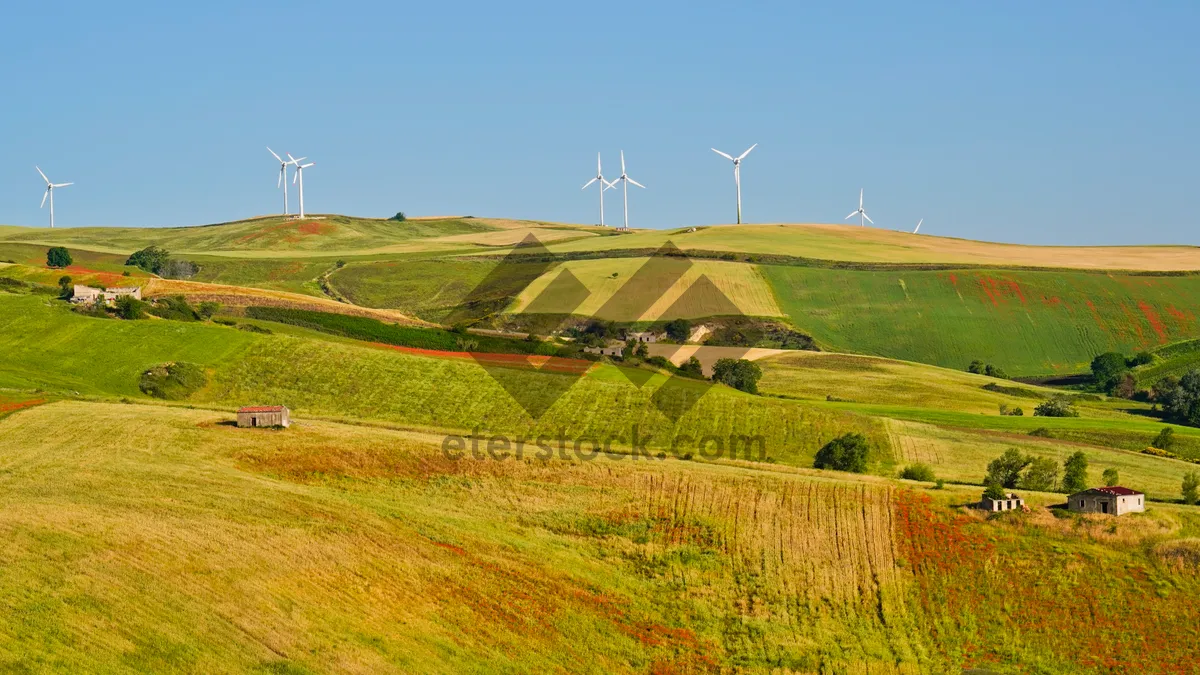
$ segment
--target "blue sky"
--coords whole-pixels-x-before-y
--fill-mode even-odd
[[[651,227],[731,222],[735,214],[731,165],[708,148],[735,153],[760,143],[743,167],[744,218],[750,222],[836,222],[856,207],[858,188],[866,188],[868,212],[882,228],[910,229],[924,217],[923,233],[1036,243],[1197,243],[1200,210],[1186,204],[1200,182],[1200,47],[1194,38],[1200,3],[1176,2],[836,3],[569,3],[219,2],[10,3],[0,29],[0,223],[46,225],[36,162],[55,180],[77,183],[56,194],[59,226],[203,224],[278,211],[277,166],[264,147],[306,155],[318,164],[305,174],[308,210],[372,216],[454,214],[596,222],[597,197],[580,191],[602,150],[608,176],[617,175],[618,150],[625,150],[631,175],[650,189],[631,194],[633,225]],[[620,217],[619,195],[609,192],[608,220]]]

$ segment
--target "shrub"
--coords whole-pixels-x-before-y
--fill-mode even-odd
[[[125,264],[129,266],[134,266],[151,273],[159,274],[170,261],[169,252],[156,246],[149,246],[130,255]]]
[[[757,384],[762,375],[761,367],[750,360],[723,358],[714,363],[712,380],[745,392],[755,394],[757,393]]]
[[[1137,381],[1132,374],[1125,372],[1120,375],[1117,382],[1114,384],[1109,393],[1114,396],[1125,399],[1132,399],[1136,391],[1136,387]]]
[[[254,324],[249,324],[243,323],[237,325],[238,330],[259,334],[266,334],[268,335],[273,333],[271,330]]]
[[[154,397],[169,400],[182,400],[207,385],[207,378],[201,366],[185,362],[172,362],[152,367],[141,375],[139,387],[142,392]]]
[[[668,322],[665,326],[665,332],[669,338],[681,343],[686,342],[691,333],[692,326],[688,320],[680,318]]]
[[[116,314],[121,318],[127,320],[134,320],[145,319],[147,304],[129,295],[117,297],[116,304]]]
[[[1058,465],[1052,458],[1039,457],[1032,460],[1019,481],[1020,487],[1025,489],[1045,492],[1054,490],[1058,481]]]
[[[924,482],[934,482],[936,479],[933,469],[928,465],[921,463],[915,463],[904,468],[900,475],[902,479]]]
[[[1058,394],[1038,405],[1034,411],[1034,416],[1053,417],[1078,417],[1079,413],[1072,405],[1070,399],[1063,395]]]
[[[1007,373],[1002,369],[991,364],[987,364],[984,369],[984,374],[990,377],[1001,379],[1007,379],[1008,377]]]
[[[998,500],[1007,498],[1008,494],[1002,485],[993,482],[991,483],[986,483],[983,496],[989,499]]]
[[[407,220],[406,216],[403,211],[398,211],[394,216],[390,218],[390,220],[399,222],[403,222]]]
[[[199,320],[196,312],[189,304],[184,295],[158,298],[151,309],[150,313],[165,319],[189,322]]]
[[[838,437],[827,443],[818,450],[815,457],[813,467],[820,469],[826,469],[859,473],[864,473],[867,468],[867,460],[870,449],[866,439],[861,433],[849,433]]]
[[[1062,489],[1068,493],[1075,493],[1086,489],[1087,483],[1088,460],[1082,451],[1077,451],[1064,462],[1064,470],[1062,484]]]
[[[967,369],[969,373],[980,374],[984,374],[985,370],[985,365],[983,361],[979,360],[973,360],[969,365]]]
[[[1200,475],[1195,471],[1189,471],[1184,476],[1181,486],[1181,493],[1184,504],[1195,505],[1200,499]]]
[[[1151,446],[1163,450],[1170,451],[1174,444],[1174,430],[1170,427],[1164,427],[1158,434],[1155,439],[1151,442]]]
[[[175,279],[189,279],[195,276],[199,272],[199,268],[195,263],[185,260],[168,259],[161,267],[157,273],[164,278]]]
[[[73,281],[72,277],[64,275],[59,278],[57,282],[61,292],[60,297],[68,300],[73,294]]]
[[[1040,427],[1033,430],[1028,433],[1029,436],[1048,438],[1052,438],[1053,437],[1049,429],[1045,427]]]
[[[1195,426],[1200,426],[1200,370],[1192,370],[1179,379],[1175,386],[1168,391],[1162,393],[1159,399],[1159,387],[1169,385],[1170,381],[1165,378],[1155,385],[1155,396],[1162,404],[1164,412],[1168,418],[1179,423]]]
[[[1154,355],[1146,351],[1142,351],[1126,361],[1128,367],[1133,368],[1151,363],[1155,359]]]
[[[53,268],[64,268],[69,266],[74,262],[69,252],[65,247],[58,246],[47,249],[47,266]]]
[[[1109,467],[1104,470],[1102,475],[1104,484],[1107,486],[1115,486],[1120,484],[1119,470],[1114,467]]]
[[[693,355],[684,363],[679,368],[679,374],[683,376],[698,379],[704,379],[702,363]]]
[[[1021,478],[1022,471],[1032,463],[1033,459],[1025,455],[1017,448],[1009,448],[1004,454],[990,462],[987,467],[987,473],[984,480],[985,484],[996,484],[1009,489],[1016,487]]]

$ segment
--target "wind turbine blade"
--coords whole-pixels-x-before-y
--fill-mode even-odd
[[[623,176],[626,172],[626,167],[623,153],[623,149],[620,153],[622,173]]]
[[[293,182],[294,186],[296,184],[301,172],[300,169],[302,167],[298,167],[297,171],[294,173]]]
[[[73,185],[73,182],[67,182],[69,183],[57,184],[53,184],[54,189],[55,188],[59,188],[68,186]]]
[[[923,219],[921,219],[916,227],[913,232],[914,234],[918,233],[918,232],[920,228],[923,223]]]
[[[587,189],[592,184],[599,180],[598,178],[593,178],[582,187],[581,189]]]
[[[40,167],[35,166],[35,168],[38,172],[43,178],[46,181],[47,185],[51,185],[49,180],[44,173],[40,169]]]
[[[721,151],[717,150],[714,148],[712,148],[713,151],[718,154],[732,161],[734,158],[730,155]]]
[[[860,210],[862,209],[863,205],[863,198],[864,190],[860,188]]]
[[[286,168],[286,164],[283,164],[281,159],[281,167],[279,176],[277,182],[277,189],[281,187],[285,176]]]
[[[310,163],[300,166],[300,168],[307,168],[311,167],[315,165],[315,162],[310,162]]]
[[[863,216],[869,223],[874,224],[872,220],[867,216],[865,212],[863,212]]]
[[[292,163],[296,164],[297,165],[301,162],[307,158],[305,157],[299,157],[301,158],[296,158],[292,159]]]
[[[750,148],[740,155],[737,159],[739,161],[743,159],[752,152],[751,151],[757,147],[757,143],[756,143],[750,147]]]
[[[626,179],[630,183],[638,187],[645,189],[645,186],[630,178],[626,177]]]
[[[43,208],[50,193],[50,189],[49,185],[47,189],[44,193],[43,199],[39,208]]]
[[[601,155],[598,151],[597,155],[597,159],[598,175],[602,174],[601,161]]]
[[[279,161],[283,164],[283,161],[281,157],[277,154],[268,146],[267,148],[270,153],[271,154]]]
[[[845,220],[848,220],[859,213],[860,212],[856,211],[854,212],[853,212],[846,217]]]

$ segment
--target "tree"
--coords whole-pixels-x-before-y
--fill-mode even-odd
[[[1004,370],[991,364],[987,364],[984,369],[984,374],[990,377],[1001,379],[1008,379],[1008,375]]]
[[[163,271],[170,261],[169,253],[164,249],[151,245],[134,253],[126,260],[126,265],[131,266],[135,266],[147,272],[158,274]]]
[[[642,342],[638,342],[638,343],[634,350],[634,356],[641,359],[645,359],[649,357],[648,350],[648,346]]]
[[[679,318],[668,322],[665,326],[665,332],[669,338],[681,343],[686,342],[691,333],[691,323],[685,319]]]
[[[65,298],[70,298],[73,294],[73,281],[72,277],[64,275],[59,278],[58,282],[61,292],[60,297]]]
[[[1052,458],[1039,457],[1032,460],[1020,480],[1020,486],[1025,489],[1045,492],[1055,490],[1058,480],[1058,465]]]
[[[1010,448],[1001,456],[988,463],[987,474],[984,481],[985,484],[995,483],[1005,488],[1015,488],[1020,480],[1022,471],[1034,460],[1015,448]]]
[[[1154,355],[1146,351],[1142,351],[1126,361],[1126,363],[1129,368],[1133,368],[1153,362],[1154,358]]]
[[[1181,494],[1185,504],[1194,505],[1200,500],[1200,474],[1195,471],[1189,471],[1184,476],[1181,487]]]
[[[757,394],[757,383],[762,375],[761,367],[750,360],[723,358],[714,363],[712,381],[722,383],[739,390],[754,394]]]
[[[1068,493],[1075,493],[1086,489],[1087,485],[1088,460],[1082,451],[1077,451],[1064,462],[1064,469],[1062,483],[1062,489]]]
[[[58,247],[52,247],[47,250],[47,266],[53,268],[64,268],[69,266],[74,262],[68,250],[64,247]]]
[[[915,463],[904,468],[900,475],[902,479],[926,482],[934,482],[936,479],[933,469],[928,465],[921,463]]]
[[[998,500],[1007,498],[1007,493],[1002,485],[992,482],[994,483],[985,483],[985,489],[983,496],[989,499]]]
[[[1096,356],[1091,363],[1091,369],[1095,385],[1105,391],[1110,391],[1116,384],[1121,376],[1128,368],[1124,355],[1117,352],[1108,352]]]
[[[814,461],[814,468],[863,473],[867,470],[867,460],[870,450],[869,444],[864,436],[859,433],[848,433],[832,440],[820,448],[816,454]]]
[[[1073,407],[1070,400],[1065,395],[1057,394],[1048,399],[1034,408],[1034,416],[1053,417],[1078,417],[1079,413]]]
[[[1136,391],[1137,380],[1130,372],[1125,372],[1120,375],[1115,383],[1109,391],[1110,395],[1125,399],[1132,399]]]
[[[1120,480],[1119,475],[1119,471],[1114,467],[1107,467],[1103,473],[1103,481],[1106,486],[1114,486],[1119,485]]]
[[[679,374],[683,376],[698,379],[704,379],[702,363],[693,355],[683,364],[679,368]]]
[[[221,307],[221,303],[213,301],[201,301],[196,308],[196,313],[202,320],[208,320],[219,311]]]
[[[1152,447],[1167,451],[1171,450],[1174,444],[1174,433],[1173,428],[1165,426],[1151,443]]]
[[[399,222],[403,222],[407,220],[407,219],[403,211],[398,211],[390,220]]]
[[[983,361],[976,359],[971,362],[968,367],[968,372],[978,374],[984,374],[986,367]]]
[[[1179,379],[1176,385],[1161,398],[1163,410],[1167,418],[1177,422],[1194,426],[1200,426],[1200,370],[1192,370]],[[1160,387],[1169,384],[1165,378],[1155,385],[1156,397]]]

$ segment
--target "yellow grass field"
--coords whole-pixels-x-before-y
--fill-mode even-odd
[[[549,246],[552,251],[572,251],[657,248],[669,240],[681,249],[691,249],[799,256],[827,260],[880,263],[937,263],[1093,269],[1155,270],[1200,270],[1200,248],[1192,246],[1038,246],[992,243],[866,227],[832,224],[765,224],[761,225],[726,225],[700,228],[692,234],[681,229],[664,231],[643,230],[624,236],[573,241]]]
[[[673,318],[695,318],[729,313],[723,298],[700,292],[687,293],[702,276],[709,280],[742,315],[776,317],[783,316],[769,286],[754,266],[729,262],[697,260],[669,290],[659,296],[642,316],[627,316],[619,311],[612,316],[600,316],[602,307],[620,290],[623,297],[636,295],[636,290],[624,286],[649,259],[645,258],[616,258],[618,259],[570,261],[555,267],[534,281],[518,295],[511,309],[514,313],[524,311],[565,269],[574,275],[589,291],[590,295],[573,313],[620,321],[654,321],[670,309]],[[571,307],[541,306],[542,311],[553,313],[570,313]]]

